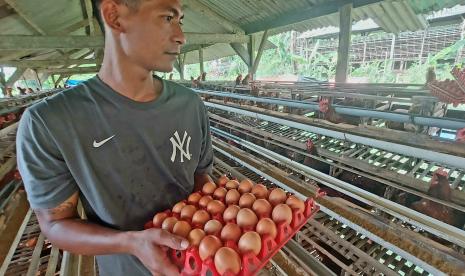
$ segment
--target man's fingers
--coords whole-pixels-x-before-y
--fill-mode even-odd
[[[185,239],[176,235],[170,233],[164,230],[158,229],[154,229],[154,242],[159,245],[162,246],[166,246],[170,248],[180,250],[184,250],[188,248],[189,244],[189,242]]]

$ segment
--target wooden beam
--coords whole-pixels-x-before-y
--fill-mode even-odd
[[[15,35],[0,35],[0,50],[31,50],[54,49],[69,49],[92,48],[104,48],[104,38],[99,36],[90,37],[86,36],[37,36]],[[224,34],[202,33],[184,33],[189,44],[209,44],[224,43],[241,42],[243,43],[247,41],[247,36],[236,34]]]
[[[199,58],[200,74],[202,75],[204,72],[204,62],[203,49],[201,46],[198,51],[199,51]]]
[[[184,0],[183,2],[184,6],[198,13],[203,17],[207,18],[212,21],[221,26],[231,33],[244,33],[244,31],[239,25],[232,22],[226,19],[226,18],[214,11],[209,7],[203,4],[197,0]]]
[[[15,10],[22,19],[38,33],[42,35],[46,35],[46,33],[41,27],[31,20],[31,15],[29,14],[20,7],[20,5],[18,5],[18,1],[14,0],[5,0],[6,3]]]
[[[64,68],[52,68],[40,70],[41,73],[64,74],[62,75],[84,74],[96,73],[100,70],[100,66],[94,66],[90,67],[84,67]]]
[[[87,26],[88,26],[89,22],[87,19],[84,19],[69,26],[63,29],[53,33],[53,35],[59,36],[66,35],[70,33],[78,30]]]
[[[16,61],[0,61],[0,65],[5,66],[25,68],[42,68],[54,66],[69,66],[73,65],[94,64],[100,64],[102,60],[92,59],[54,59],[52,60],[23,60],[19,61],[15,60]]]
[[[240,43],[230,43],[231,48],[234,50],[247,66],[250,67],[250,59],[249,54],[246,48]]]
[[[269,35],[268,34],[268,30],[266,30],[263,34],[258,51],[253,65],[252,74],[255,75],[258,68],[259,62],[260,64],[261,57],[265,47],[265,45],[268,40]]]
[[[262,21],[246,24],[243,28],[247,34],[257,33],[266,30],[289,25],[297,23],[314,18],[325,16],[331,14],[337,13],[340,7],[349,3],[353,3],[353,8],[356,8],[384,1],[382,0],[331,0],[329,1],[325,1],[320,4],[315,5],[311,5],[307,8],[304,8],[296,10],[285,12],[276,17],[270,17]]]
[[[252,73],[253,75],[253,68],[255,57],[256,48],[255,43],[255,35],[251,34],[250,36],[249,34],[249,40],[247,46],[249,58],[248,66],[249,70],[249,73]]]
[[[337,63],[336,70],[336,82],[343,83],[347,81],[349,61],[349,54],[351,43],[352,19],[352,4],[348,4],[341,7],[340,12],[340,26],[339,43]]]
[[[16,70],[11,77],[7,80],[6,85],[8,87],[12,87],[16,81],[20,79],[26,70],[26,68],[17,68]]]

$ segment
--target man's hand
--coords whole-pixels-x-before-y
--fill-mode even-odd
[[[153,275],[164,275],[168,276],[175,275],[180,275],[178,268],[171,262],[167,254],[166,248],[170,248],[180,250],[185,250],[189,245],[187,240],[161,229],[152,228],[146,230],[134,232],[128,232],[128,241],[130,250],[130,254],[136,256]]]

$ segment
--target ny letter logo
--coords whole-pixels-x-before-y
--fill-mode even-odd
[[[174,137],[171,137],[170,140],[172,144],[173,148],[172,149],[171,161],[174,162],[176,158],[177,152],[178,149],[180,153],[180,162],[183,163],[184,161],[184,157],[188,159],[186,160],[191,160],[191,155],[189,151],[190,142],[191,140],[191,136],[187,137],[188,136],[186,130],[184,133],[183,139],[181,140],[177,131],[174,133]],[[185,148],[184,150],[184,146],[185,144]]]

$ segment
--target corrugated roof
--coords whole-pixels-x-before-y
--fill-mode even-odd
[[[0,0],[0,35],[9,35],[13,34],[28,35],[38,34],[37,29],[33,28],[25,19],[18,14],[18,10],[26,16],[28,20],[48,34],[52,34],[65,29],[85,19],[85,9],[79,4],[86,1],[64,0],[41,0],[39,6],[36,0]],[[239,27],[261,26],[273,19],[281,19],[285,16],[289,18],[300,11],[314,10],[325,5],[333,5],[335,1],[319,0],[238,0],[231,1],[219,0],[189,0],[195,5],[202,4],[219,17]],[[354,20],[359,20],[371,18],[382,28],[388,32],[414,31],[426,27],[426,14],[460,4],[465,4],[465,0],[385,0],[377,3],[356,8],[352,11]],[[216,21],[202,12],[187,5],[185,9],[185,31],[203,33],[230,33],[230,30],[217,20]],[[293,24],[275,28],[269,31],[271,35],[293,29],[299,31],[339,25],[339,17],[338,12]],[[205,60],[235,54],[226,43],[206,48],[204,52]],[[10,52],[0,52],[0,59],[6,59],[17,58],[25,55],[24,51],[16,57]],[[196,53],[187,55],[187,63],[194,62]],[[85,35],[84,27],[72,34]],[[17,10],[13,10],[7,3],[11,1],[16,6]],[[55,54],[58,59],[63,54]]]

